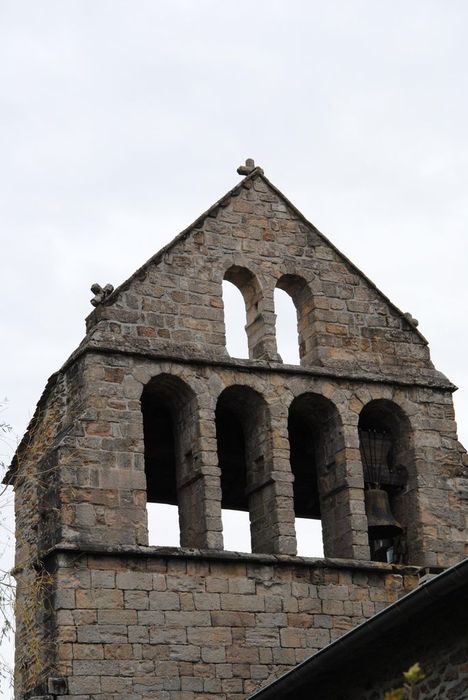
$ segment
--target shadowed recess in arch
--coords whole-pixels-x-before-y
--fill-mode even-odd
[[[366,505],[369,533],[369,542],[372,560],[393,563],[406,563],[417,536],[414,525],[414,517],[417,507],[414,496],[415,492],[415,479],[413,441],[410,421],[402,408],[392,401],[385,399],[374,399],[362,408],[359,419],[360,450],[366,494]],[[381,506],[386,506],[385,516],[388,526],[386,535],[383,527],[376,528],[372,505],[376,498],[376,494],[380,494]],[[382,521],[382,513],[378,516]]]
[[[294,507],[298,555],[320,557],[324,556],[325,534],[330,531],[334,517],[326,504],[325,493],[327,489],[328,473],[330,469],[334,470],[336,452],[340,449],[342,437],[340,429],[341,423],[335,406],[325,397],[312,393],[304,393],[293,400],[289,409],[288,428],[290,448],[290,458],[291,470],[294,476]]]
[[[267,414],[265,401],[257,392],[249,387],[236,385],[229,387],[223,391],[218,400],[216,410],[216,425],[218,461],[221,472],[222,510],[224,548],[228,550],[259,551],[258,541],[258,530],[261,526],[258,517],[257,495],[252,487],[255,481],[259,465],[263,465],[265,454],[265,444],[267,428]]]
[[[147,486],[146,496],[147,500],[148,530],[149,544],[154,545],[179,546],[181,541],[180,519],[178,509],[179,504],[178,483],[186,454],[191,454],[187,446],[190,442],[190,432],[187,428],[191,420],[191,402],[193,398],[193,391],[178,377],[163,374],[152,379],[145,387],[142,394],[141,403],[143,417],[145,470]]]

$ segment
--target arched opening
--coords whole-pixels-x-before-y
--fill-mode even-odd
[[[245,330],[245,303],[241,292],[235,285],[224,279],[222,286],[226,343],[226,349],[231,357],[242,358],[249,358],[248,340]]]
[[[243,386],[233,386],[224,390],[218,400],[216,410],[216,424],[218,459],[221,475],[223,535],[225,549],[241,551],[259,551],[257,534],[261,529],[265,514],[261,510],[259,501],[261,494],[256,487],[263,474],[266,457],[267,414],[266,405],[262,397],[253,389]]]
[[[388,562],[403,563],[408,561],[408,544],[407,531],[409,523],[413,520],[412,516],[414,505],[408,489],[408,477],[413,458],[410,424],[407,417],[399,406],[390,401],[381,399],[372,401],[363,408],[360,415],[359,426],[360,449],[366,493],[366,510],[368,521],[369,542],[372,560]]]
[[[144,388],[141,399],[143,418],[144,446],[149,544],[157,545],[176,546],[190,542],[190,514],[185,514],[181,506],[181,484],[185,473],[190,471],[191,467],[195,426],[194,416],[196,412],[194,393],[179,377],[163,374],[152,379]]]
[[[298,324],[297,311],[291,296],[285,291],[277,287],[274,292],[274,299],[276,319],[276,339],[278,352],[284,363],[298,365],[300,364],[298,333]]]
[[[254,359],[261,356],[263,349],[262,343],[263,337],[263,328],[262,317],[259,311],[259,305],[261,298],[261,290],[257,279],[248,269],[238,266],[231,266],[225,273],[222,287],[223,291],[223,297],[226,340],[226,346],[229,353],[233,357]]]
[[[329,555],[333,552],[327,552],[327,542],[333,542],[332,504],[328,494],[333,490],[331,483],[335,479],[336,454],[342,447],[342,439],[341,423],[335,406],[327,399],[314,393],[306,393],[294,398],[289,410],[288,426],[291,470],[294,476],[294,507],[298,555],[321,557],[324,553]]]
[[[295,331],[289,330],[290,335],[288,340],[284,340],[284,332],[281,328],[281,333],[277,333],[277,342],[281,348],[280,354],[284,353],[287,358],[293,349],[293,339],[298,342],[298,354],[293,354],[301,364],[310,364],[316,360],[314,353],[315,349],[315,341],[313,329],[313,298],[309,287],[304,279],[296,275],[287,274],[282,276],[277,283],[275,293],[275,307],[281,311],[281,305],[287,304],[277,293],[277,289],[285,292],[290,298],[295,306],[297,323]],[[286,314],[288,320],[286,325],[292,328],[291,307],[288,303]]]

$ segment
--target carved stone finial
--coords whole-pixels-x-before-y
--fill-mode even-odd
[[[249,158],[245,161],[245,165],[242,165],[237,168],[237,173],[240,175],[244,175],[244,176],[248,175],[254,170],[257,168],[253,159]]]
[[[403,314],[405,318],[412,326],[416,327],[419,325],[419,321],[410,314],[412,313],[407,312]]]
[[[114,290],[113,284],[106,284],[103,288],[97,283],[93,283],[90,289],[95,296],[89,301],[95,307],[102,303]]]

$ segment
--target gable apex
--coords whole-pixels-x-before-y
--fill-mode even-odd
[[[392,302],[390,298],[355,264],[342,252],[334,245],[332,241],[313,224],[305,216],[265,175],[262,167],[254,166],[253,159],[248,159],[245,166],[240,166],[237,171],[241,174],[247,173],[244,178],[205,211],[195,220],[152,256],[124,281],[102,300],[100,306],[108,306],[113,304],[122,292],[126,291],[134,280],[143,278],[150,266],[156,265],[192,234],[203,227],[206,220],[211,217],[215,217],[220,208],[224,208],[228,206],[233,198],[239,196],[242,190],[250,188],[250,183],[257,179],[262,180],[265,184],[297,218],[304,225],[327,247],[332,250],[337,257],[342,260],[351,272],[359,277],[378,294],[382,301],[403,321],[404,325],[416,335],[423,344],[428,345],[428,341],[417,327],[417,322],[410,313],[404,312]],[[91,311],[86,320],[87,326],[93,318],[95,311]]]
[[[259,176],[264,178],[267,183],[268,181],[264,176],[262,169],[257,166],[252,170],[238,183],[230,190],[206,210],[189,225],[164,246],[160,249],[123,282],[114,289],[113,292],[106,297],[102,304],[108,305],[113,303],[121,292],[126,290],[134,279],[138,279],[140,276],[144,275],[148,267],[159,262],[163,257],[169,253],[180,243],[189,237],[191,233],[201,228],[205,220],[209,217],[214,216],[217,211],[220,207],[226,207],[229,203],[232,197],[237,196],[242,188],[250,181]],[[92,316],[93,311],[89,316]]]

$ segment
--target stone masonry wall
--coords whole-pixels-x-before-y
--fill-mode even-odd
[[[437,636],[437,648],[434,653],[419,651],[418,647],[413,647],[413,659],[417,658],[423,669],[425,680],[417,686],[417,696],[426,700],[465,700],[468,696],[468,643],[465,630],[460,630],[457,639],[453,635]],[[343,700],[381,700],[383,690],[390,690],[400,686],[402,682],[401,676],[395,675],[393,682],[386,681],[384,686],[381,682],[370,690],[359,689],[359,694],[354,693],[351,697],[348,691],[343,696]],[[399,670],[404,671],[410,666],[400,665]]]
[[[68,678],[67,700],[141,700],[148,698],[163,700],[242,700],[266,681],[293,667],[308,656],[398,598],[417,584],[416,570],[374,564],[360,566],[353,563],[268,557],[256,555],[236,556],[184,552],[162,553],[154,549],[133,553],[108,555],[63,553],[58,555],[57,590],[55,602],[57,630],[58,675]]]
[[[32,687],[46,675],[52,663],[50,648],[50,620],[48,600],[52,589],[52,580],[42,561],[43,553],[60,540],[62,515],[59,499],[59,478],[66,475],[66,459],[61,451],[69,434],[73,432],[74,420],[82,412],[80,408],[80,383],[84,379],[78,362],[66,373],[59,373],[51,377],[17,453],[10,472],[15,488],[15,529],[16,541],[14,574],[16,579],[15,630],[15,685],[19,693],[22,688]]]
[[[179,487],[191,489],[195,507],[190,511],[197,527],[187,527],[194,539],[182,542],[185,546],[222,549],[221,492],[214,416],[218,397],[226,387],[237,385],[252,388],[265,400],[269,418],[269,456],[264,466],[265,472],[259,485],[270,520],[270,540],[263,543],[263,552],[295,554],[294,512],[287,426],[289,406],[295,397],[307,393],[325,396],[339,416],[334,458],[323,479],[323,501],[329,503],[326,519],[323,523],[326,555],[368,560],[367,521],[365,514],[363,473],[357,426],[361,410],[372,400],[380,399],[392,402],[403,410],[410,422],[412,450],[405,465],[409,475],[406,489],[400,496],[399,515],[407,529],[408,563],[423,566],[447,566],[465,556],[467,516],[463,495],[467,487],[463,463],[464,451],[457,441],[451,394],[442,388],[339,379],[321,376],[302,370],[249,367],[247,373],[242,363],[221,365],[156,361],[124,354],[114,355],[91,353],[85,357],[83,395],[86,408],[67,439],[67,467],[61,475],[62,540],[85,544],[147,544],[143,425],[140,399],[144,387],[155,377],[175,377],[194,393],[194,432],[190,478]]]

